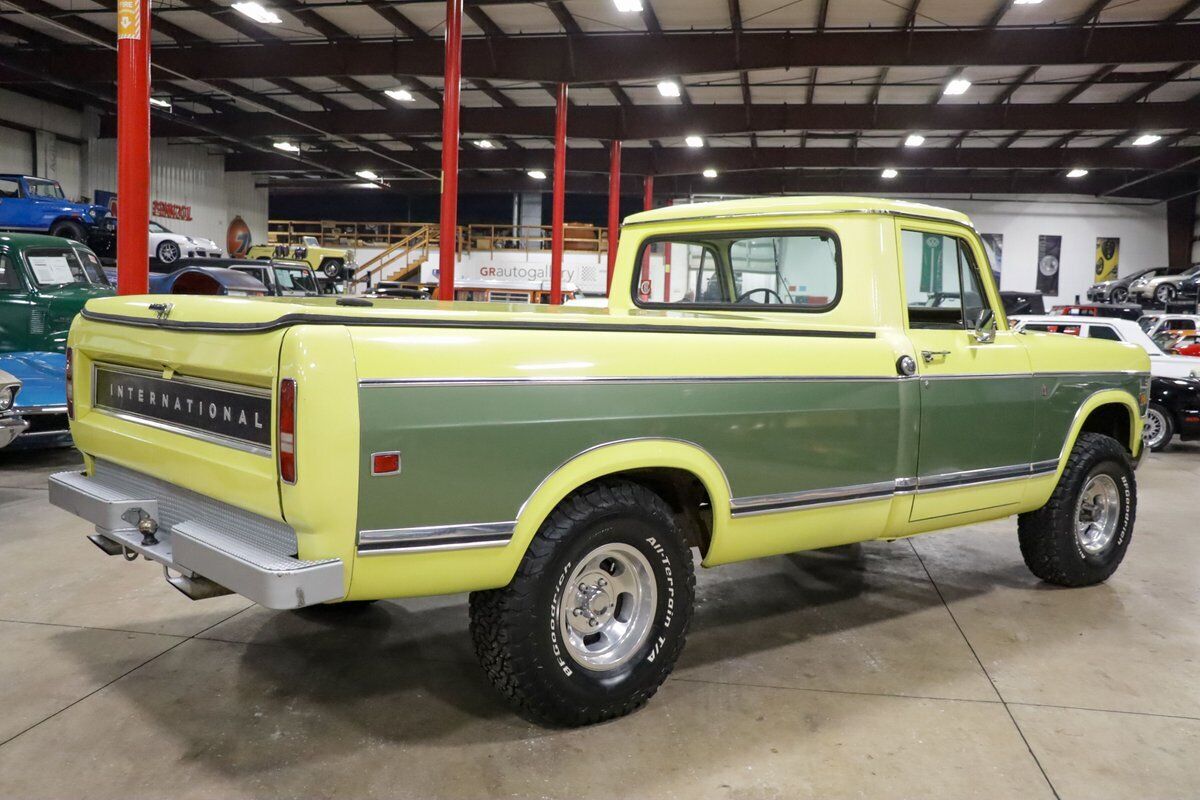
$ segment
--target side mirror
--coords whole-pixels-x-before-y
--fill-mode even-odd
[[[989,308],[985,308],[980,313],[974,332],[974,336],[977,342],[982,343],[989,343],[995,340],[997,328],[994,312]]]

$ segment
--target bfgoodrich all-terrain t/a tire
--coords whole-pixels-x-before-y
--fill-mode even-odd
[[[544,523],[530,545],[511,583],[503,589],[475,592],[470,597],[471,633],[477,655],[491,682],[528,718],[545,723],[570,726],[591,724],[628,714],[646,703],[667,677],[682,649],[693,606],[694,570],[691,555],[670,508],[659,496],[639,484],[610,479],[586,485],[564,500]]]
[[[1075,587],[1101,583],[1113,574],[1123,559],[1132,535],[1136,509],[1136,485],[1130,456],[1116,439],[1096,433],[1082,433],[1075,444],[1062,475],[1049,501],[1039,510],[1019,515],[1018,529],[1021,552],[1028,567],[1038,577],[1052,584]]]

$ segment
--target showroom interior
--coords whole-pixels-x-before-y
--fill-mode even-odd
[[[1191,798],[1200,795],[1200,548],[1195,534],[1200,462],[1200,0],[0,0],[0,798],[137,797],[786,797]]]

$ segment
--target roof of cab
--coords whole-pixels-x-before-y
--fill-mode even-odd
[[[972,226],[969,217],[963,213],[935,206],[914,202],[873,197],[845,196],[789,196],[748,198],[668,206],[638,213],[625,218],[626,225],[667,221],[744,216],[828,213],[841,213],[845,212],[891,214],[932,218]]]

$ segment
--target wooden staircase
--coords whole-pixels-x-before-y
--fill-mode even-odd
[[[431,247],[437,247],[439,235],[438,226],[430,224],[423,226],[386,249],[359,267],[354,276],[355,283],[364,283],[368,286],[376,285],[381,281],[393,281],[402,282],[415,280],[419,275],[421,266],[428,260]]]

